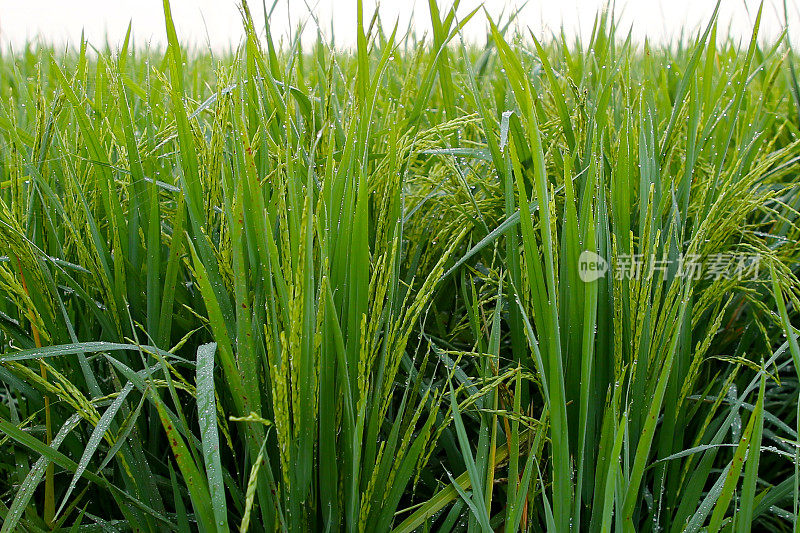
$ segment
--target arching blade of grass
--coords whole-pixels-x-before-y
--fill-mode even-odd
[[[54,516],[57,518],[61,513],[84,470],[85,470],[92,456],[103,438],[125,399],[133,388],[133,384],[128,382],[125,386],[118,394],[110,406],[103,414],[95,427],[78,464],[78,468],[75,473],[65,494],[59,507]]]
[[[12,504],[4,518],[0,532],[7,533],[14,531],[18,525],[23,513],[34,494],[35,488],[40,482],[51,460],[43,454],[31,469],[19,489]],[[76,414],[67,421],[58,432],[50,445],[54,450],[58,449],[70,431],[76,427],[80,421],[80,417]]]
[[[62,453],[46,445],[15,426],[6,420],[0,419],[0,432],[64,469],[73,472],[77,471],[78,465]],[[110,491],[115,499],[132,504],[160,522],[165,527],[173,527],[172,523],[164,516],[105,480],[93,472],[86,470],[82,475],[88,480]]]
[[[217,347],[213,342],[199,347],[197,353],[197,395],[198,413],[204,460],[214,517],[217,532],[228,531],[226,498],[220,459],[220,445],[217,427],[217,414],[214,381],[214,358]]]

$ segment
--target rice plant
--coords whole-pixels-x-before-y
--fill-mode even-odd
[[[66,51],[38,42],[0,57],[0,531],[365,531],[730,532],[800,530],[800,347],[800,186],[800,93],[795,54],[785,33],[772,43],[759,38],[760,9],[748,42],[718,33],[717,10],[695,36],[666,44],[634,43],[609,10],[598,14],[588,42],[563,33],[543,40],[519,25],[514,12],[496,19],[479,8],[461,18],[456,5],[428,2],[433,34],[419,37],[358,7],[356,48],[344,51],[322,36],[309,48],[297,32],[288,41],[275,39],[268,22],[257,28],[247,3],[241,5],[243,40],[225,56],[181,47],[180,25],[164,0],[166,49],[136,43],[130,28],[120,47],[87,43]],[[461,31],[466,24],[486,24],[486,43],[466,42]]]

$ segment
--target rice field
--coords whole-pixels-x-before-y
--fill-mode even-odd
[[[607,532],[800,532],[800,347],[800,60],[785,36],[767,43],[759,37],[759,10],[749,42],[726,35],[713,16],[697,33],[668,44],[633,42],[609,11],[598,14],[589,41],[561,33],[539,40],[513,19],[477,10],[458,18],[453,4],[428,2],[433,32],[420,37],[359,8],[355,48],[273,38],[269,25],[257,28],[246,3],[242,4],[242,41],[225,54],[181,46],[180,25],[163,0],[167,48],[147,48],[127,35],[120,46],[85,42],[66,51],[39,41],[0,56],[0,532],[88,531]],[[485,42],[465,42],[460,31],[467,23],[487,26]]]

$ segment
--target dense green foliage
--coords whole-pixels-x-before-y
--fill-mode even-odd
[[[662,47],[630,43],[607,14],[599,16],[589,43],[558,35],[540,44],[531,34],[512,35],[510,20],[489,21],[486,45],[464,44],[458,29],[488,20],[477,10],[463,20],[431,0],[432,36],[408,38],[359,12],[357,46],[350,53],[318,44],[278,46],[243,6],[244,41],[226,56],[182,50],[165,0],[167,50],[135,48],[127,37],[121,49],[61,51],[34,45],[0,56],[0,505],[1,531],[424,531],[797,531],[800,283],[800,89],[788,42],[760,43],[757,19],[751,43],[720,39],[713,19],[694,39]],[[731,275],[690,275],[677,267],[689,257],[708,267],[721,258],[737,261]],[[611,269],[585,282],[580,268],[588,252],[609,260]],[[631,257],[646,258],[640,273],[621,275]]]

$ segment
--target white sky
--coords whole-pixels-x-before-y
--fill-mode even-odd
[[[124,37],[128,22],[132,21],[135,41],[140,47],[146,43],[164,44],[165,35],[161,0],[0,0],[0,50],[10,45],[18,49],[26,40],[38,37],[55,44],[78,43],[82,29],[91,44],[102,45],[107,35],[111,44],[119,44]],[[623,28],[632,27],[635,38],[641,42],[645,36],[661,42],[679,34],[681,30],[694,29],[705,24],[713,10],[715,0],[616,0]],[[183,42],[204,46],[209,42],[218,51],[239,43],[242,32],[237,0],[172,0],[171,4],[179,36]],[[324,33],[329,37],[332,25],[337,45],[354,45],[356,0],[279,0],[271,20],[274,34],[286,35],[288,29],[307,19],[310,5],[320,21]],[[579,32],[585,37],[590,33],[595,15],[606,0],[529,0],[518,18],[519,27],[532,29],[537,35],[545,36],[563,25],[569,37]],[[401,29],[407,28],[410,22],[417,33],[430,32],[427,0],[385,0],[379,4],[385,27],[399,19]],[[729,24],[733,35],[747,43],[760,0],[722,0],[720,11],[721,30]],[[769,39],[779,35],[784,25],[783,0],[764,0],[765,4],[760,36]],[[786,0],[789,13],[790,36],[795,45],[800,45],[800,0]],[[483,0],[484,6],[496,19],[505,7],[521,5],[524,0]],[[464,29],[467,37],[483,40],[486,28],[485,19],[479,15]],[[257,23],[263,20],[262,0],[251,0],[250,5]],[[462,0],[459,14],[464,15],[480,4],[480,0]],[[376,0],[364,0],[365,18],[374,10]],[[315,25],[311,22],[306,36],[313,36]],[[449,5],[452,0],[438,0],[440,6]]]

